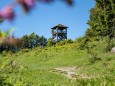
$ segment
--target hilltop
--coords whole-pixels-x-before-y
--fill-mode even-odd
[[[4,83],[8,83],[15,86],[60,86],[89,86],[87,85],[96,86],[101,86],[99,85],[106,86],[114,86],[115,84],[115,74],[114,70],[115,62],[115,54],[111,53],[106,53],[98,52],[98,54],[101,59],[94,62],[93,61],[91,58],[92,58],[90,54],[88,54],[86,50],[79,50],[78,47],[77,43],[71,43],[73,44],[68,44],[61,46],[54,46],[46,48],[42,48],[38,47],[34,49],[24,49],[14,54],[13,54],[10,52],[6,54],[5,53],[5,52],[1,55],[0,60],[2,65],[1,68],[3,70],[7,69],[6,73],[2,71],[5,76],[7,76],[3,81]]]

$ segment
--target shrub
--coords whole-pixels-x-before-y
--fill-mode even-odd
[[[70,44],[74,42],[70,39],[68,39],[66,40],[60,41],[56,43],[56,45],[61,46],[65,45],[66,44]]]
[[[64,41],[59,41],[61,42],[57,42],[56,45],[61,46],[65,45],[67,43]]]
[[[45,44],[49,47],[53,46],[54,45],[53,40],[52,38],[49,38],[47,44]]]
[[[72,41],[74,40],[68,39],[66,40],[66,44],[70,44],[74,42]]]
[[[108,44],[106,47],[106,52],[111,51],[112,48],[115,47],[115,38],[111,39],[113,40],[107,39],[106,40]]]

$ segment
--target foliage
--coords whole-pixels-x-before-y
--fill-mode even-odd
[[[114,14],[115,14],[114,7],[115,5],[113,0],[105,1],[107,0],[94,0],[96,1],[96,5],[95,7],[91,9],[90,19],[87,23],[91,26],[90,27],[86,32],[86,36],[77,38],[75,43],[70,39],[62,41],[61,41],[56,44],[58,46],[51,46],[53,45],[51,37],[47,43],[47,39],[43,36],[39,36],[34,33],[33,33],[29,35],[25,35],[20,39],[18,39],[13,36],[6,36],[5,32],[0,32],[0,37],[4,38],[0,46],[0,50],[4,52],[0,54],[0,85],[5,86],[3,85],[12,86],[26,86],[30,85],[37,86],[39,85],[44,86],[42,85],[48,86],[46,85],[53,86],[62,86],[60,85],[67,86],[77,86],[75,85],[82,86],[98,86],[102,85],[113,86],[115,85],[115,74],[114,70],[115,64],[115,57],[114,53],[106,52],[115,46],[115,41],[114,37],[115,33],[114,26],[114,19],[115,21]],[[75,70],[78,75],[79,76],[75,76],[76,80],[68,79],[63,73],[57,74],[59,73],[52,73],[51,70],[52,70],[59,67],[69,67],[75,66],[76,68]],[[12,47],[18,47],[23,49],[16,53],[12,54],[12,52],[7,52],[2,50],[10,50],[15,49]],[[27,12],[31,9],[31,5],[30,7],[26,1],[26,5],[23,5],[23,2],[18,2]],[[47,47],[43,48],[42,47],[47,46],[46,45],[51,47]],[[31,50],[27,49],[29,48],[33,50]],[[37,47],[41,46],[41,48]],[[70,1],[72,0],[67,0]]]
[[[8,31],[0,31],[0,52],[5,51],[3,50],[9,51],[10,50],[15,52],[15,51],[19,50],[20,45],[21,47],[22,42],[19,38],[15,38],[15,36],[11,36],[11,34],[14,30],[14,28],[13,28]]]
[[[65,45],[66,44],[70,44],[74,42],[70,39],[68,39],[66,40],[60,41],[56,43],[56,45],[61,46]]]
[[[23,42],[23,48],[34,48],[38,46],[42,46],[42,47],[46,46],[47,40],[44,36],[41,36],[41,37],[37,35],[34,33],[33,33],[29,35],[25,35],[21,38]]]
[[[47,39],[43,36],[41,36],[41,37],[37,35],[34,33],[33,33],[29,35],[25,35],[21,38],[16,38],[15,36],[11,36],[7,35],[3,32],[1,32],[1,35],[0,35],[2,39],[0,39],[1,40],[0,47],[0,52],[5,51],[3,50],[7,51],[11,51],[16,52],[20,50],[20,49],[29,48],[31,49],[37,47],[42,46],[40,47],[45,47],[47,43]]]
[[[73,40],[72,39],[68,39],[67,38],[66,43],[69,44],[73,43]]]
[[[109,44],[107,45],[105,50],[108,51],[110,51],[113,46],[113,42],[112,41],[115,37],[115,16],[114,18],[115,13],[114,9],[115,5],[115,1],[113,0],[108,0],[110,1],[104,0],[95,0],[96,2],[96,6],[90,10],[90,21],[89,19],[88,24],[90,27],[86,32],[86,33],[83,40],[82,41],[80,45],[81,47],[86,48],[87,48],[87,47],[89,43],[90,42],[102,40],[105,40],[105,36],[107,38],[106,42]],[[86,47],[84,46],[85,44],[86,46]]]
[[[11,34],[15,29],[13,28],[9,29],[11,30],[5,31],[0,31],[0,43],[2,43],[2,42],[5,38],[10,36]]]
[[[3,58],[1,59],[0,57],[0,61],[4,61],[5,62],[0,62],[0,66],[1,64],[0,69],[0,86],[23,86],[21,85],[26,86],[27,86],[28,82],[27,84],[26,82],[23,78],[23,77],[20,76],[22,68],[21,67],[21,66],[16,63],[14,62],[16,61],[7,58]]]
[[[47,42],[47,46],[50,47],[54,45],[53,40],[52,38],[49,38]]]
[[[19,50],[20,50],[22,43],[22,41],[20,39],[12,37],[8,37],[4,39],[4,40],[0,45],[0,52],[4,51],[5,50],[7,51],[11,51],[15,52]]]
[[[104,0],[95,0],[96,2],[96,6],[90,10],[90,21],[89,19],[88,23],[90,27],[91,28],[87,30],[86,35],[87,36],[93,37],[98,36],[100,38],[102,38],[106,36],[109,36],[109,38],[113,38],[115,34],[114,26],[115,24],[115,16],[114,18],[115,12],[114,10],[115,4],[114,0],[108,0],[110,1]]]
[[[86,36],[82,37],[77,38],[75,43],[78,45],[77,49],[82,50],[86,50],[87,52],[87,54],[91,55],[89,57],[89,61],[92,63],[96,63],[94,62],[102,60],[101,56],[100,58],[100,53],[107,53],[107,51],[111,51],[111,50],[115,45],[115,41],[114,37],[111,41],[111,43],[109,40],[110,44],[109,42],[110,45],[108,45],[108,43],[109,38],[107,37],[105,37],[102,39],[95,40],[95,38],[88,38]]]
[[[75,85],[82,86],[86,86],[91,85],[91,86],[95,85],[96,86],[105,85],[109,86],[114,86],[115,82],[114,79],[115,77],[114,76],[115,72],[114,71],[115,61],[114,54],[107,52],[109,53],[104,53],[103,51],[105,47],[106,43],[105,41],[99,41],[101,42],[94,41],[96,42],[92,42],[92,43],[90,46],[93,44],[96,46],[91,50],[96,53],[98,58],[100,58],[102,59],[98,61],[93,63],[89,61],[90,55],[91,54],[87,54],[87,51],[83,50],[76,49],[76,48],[78,45],[76,43],[68,44],[61,46],[55,46],[44,48],[40,48],[38,47],[34,49],[30,50],[22,50],[10,56],[7,52],[5,57],[0,56],[0,60],[2,63],[0,67],[4,68],[3,69],[7,66],[3,66],[6,64],[6,65],[12,62],[13,60],[16,64],[16,66],[11,73],[6,73],[6,75],[9,75],[9,78],[5,80],[5,82],[10,83],[16,86],[28,86],[26,85],[35,86],[44,85],[48,86],[52,85],[55,86],[55,85],[59,86],[63,85],[64,86],[77,86]],[[63,73],[59,73],[59,74],[55,72],[53,73],[50,71],[52,70],[59,67],[72,67],[75,66],[76,68],[75,70],[78,75],[76,78],[78,80],[68,79]],[[8,67],[9,68],[8,71],[12,70]],[[0,73],[0,75],[3,75],[3,73]],[[80,76],[84,76],[83,78]],[[16,81],[13,80],[16,79]]]

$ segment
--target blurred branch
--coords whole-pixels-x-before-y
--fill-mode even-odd
[[[1,23],[5,20],[10,20],[10,21],[14,20],[15,16],[15,14],[14,10],[15,6],[19,5],[23,8],[24,12],[28,13],[29,12],[35,7],[37,2],[41,2],[48,3],[48,4],[52,2],[56,1],[58,0],[17,0],[13,2],[2,10],[0,10],[0,23]],[[74,2],[72,1],[74,0],[61,0],[59,1],[64,1],[65,2],[70,6],[72,6]]]

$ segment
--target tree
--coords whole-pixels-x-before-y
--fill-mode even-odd
[[[47,40],[44,36],[41,36],[41,37],[37,35],[33,32],[34,33],[32,33],[29,35],[25,35],[21,38],[23,42],[23,47],[26,48],[34,48],[38,46],[42,46],[42,47],[46,46]]]
[[[1,52],[5,50],[7,51],[11,51],[15,52],[19,50],[20,50],[22,43],[22,41],[18,38],[13,37],[15,36],[9,36],[5,38],[4,38],[1,43],[0,46],[0,52]]]
[[[98,37],[102,38],[106,36],[109,36],[110,39],[115,37],[115,18],[114,14],[115,16],[115,10],[114,12],[115,8],[114,9],[115,5],[115,1],[113,0],[107,0],[109,1],[105,0],[95,0],[96,2],[96,6],[90,10],[90,21],[89,19],[88,23],[90,27],[91,28],[87,30],[86,35],[89,36],[92,34],[92,37],[96,36],[100,36]]]
[[[40,46],[45,47],[47,43],[47,39],[43,36],[41,36],[40,39],[40,44],[39,42]]]
[[[109,41],[108,39],[108,45],[110,45],[112,39],[115,38],[115,0],[95,0],[96,2],[96,6],[90,10],[90,21],[89,19],[88,23],[90,27],[86,32],[86,37],[89,39],[93,39],[98,38],[103,39],[104,37],[108,37]]]

